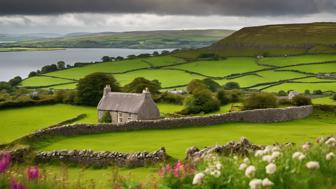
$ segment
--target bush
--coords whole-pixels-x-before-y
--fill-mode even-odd
[[[336,93],[332,95],[332,99],[336,101]]]
[[[104,112],[103,113],[102,118],[100,120],[101,123],[111,123],[112,121],[111,115],[110,112],[106,111]]]
[[[195,79],[191,81],[187,86],[187,90],[189,94],[192,94],[199,90],[206,90],[208,89],[207,85],[206,85],[201,81],[203,80]]]
[[[263,93],[254,93],[247,97],[243,103],[245,111],[246,110],[259,109],[274,108],[278,107],[278,104],[277,99],[275,95],[270,93],[265,93],[261,92]]]
[[[22,80],[23,79],[19,76],[14,77],[13,79],[9,80],[8,84],[9,83],[12,87],[13,85],[13,87],[18,85]]]
[[[239,89],[240,87],[239,83],[235,82],[229,82],[224,85],[224,89],[229,90],[235,89]]]
[[[231,99],[230,100],[230,96],[223,90],[221,90],[217,92],[217,99],[220,101],[221,105],[225,105],[229,103]]]
[[[130,83],[124,86],[124,90],[127,92],[134,93],[142,93],[143,90],[147,88],[151,93],[152,94],[159,94],[160,92],[161,87],[161,83],[157,80],[153,80],[151,81],[146,79],[142,77],[137,77],[139,78],[136,78]]]
[[[209,78],[204,79],[202,80],[205,85],[213,92],[215,92],[221,89],[221,88],[220,84],[219,84],[213,80]]]
[[[292,101],[286,98],[287,99],[279,99],[278,102],[279,105],[292,105]]]
[[[216,97],[214,96],[213,95],[210,90],[206,89],[202,90],[199,90],[193,93],[193,94],[186,98],[185,103],[185,109],[180,113],[185,114],[193,114],[204,113],[208,113],[212,112],[217,111],[220,109],[220,103]]]
[[[305,90],[304,93],[306,95],[311,95],[311,94],[310,90]]]
[[[83,105],[96,106],[100,100],[103,95],[103,89],[107,86],[105,85],[110,85],[112,91],[120,91],[119,83],[117,82],[113,76],[107,75],[103,73],[93,73],[79,80],[78,84],[77,85],[77,95],[78,103]]]
[[[313,93],[313,95],[322,95],[324,93],[320,90],[314,90]]]
[[[287,92],[283,91],[285,90],[281,90],[278,92],[278,96],[287,96],[288,95]]]
[[[182,105],[185,99],[185,96],[178,94],[174,94],[167,92],[165,92],[161,94],[158,99],[159,102],[167,103],[176,104]]]
[[[311,98],[307,97],[303,95],[298,95],[294,97],[293,97],[292,101],[295,106],[300,106],[311,105],[312,103]]]

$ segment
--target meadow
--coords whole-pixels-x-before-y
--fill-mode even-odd
[[[336,81],[331,79],[319,79],[313,75],[322,72],[335,72],[336,55],[328,54],[321,54],[319,55],[306,55],[283,57],[268,57],[259,59],[251,57],[230,57],[219,60],[207,60],[200,61],[184,60],[173,55],[134,59],[120,61],[100,63],[90,65],[82,67],[69,69],[48,73],[44,75],[32,77],[24,80],[21,85],[25,87],[41,87],[59,89],[72,89],[76,87],[76,81],[93,72],[102,72],[113,75],[121,85],[125,85],[129,83],[136,77],[144,77],[151,80],[159,80],[163,88],[178,88],[187,84],[193,79],[199,79],[210,78],[221,84],[224,84],[230,81],[238,82],[242,88],[257,89],[265,90],[269,92],[277,92],[280,90],[295,90],[302,92],[306,90],[324,90],[322,91],[336,90]],[[327,61],[332,63],[322,63]]]

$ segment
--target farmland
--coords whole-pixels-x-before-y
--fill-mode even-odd
[[[64,89],[71,89],[75,88],[77,81],[87,75],[94,72],[103,72],[114,76],[122,86],[127,84],[137,77],[144,77],[151,80],[159,80],[163,88],[174,88],[184,86],[193,79],[198,79],[211,78],[221,84],[231,81],[239,82],[242,88],[265,90],[271,92],[276,92],[280,90],[296,90],[300,92],[307,90],[323,90],[325,91],[336,90],[336,80],[330,79],[318,79],[315,74],[326,72],[336,72],[336,55],[328,55],[324,54],[316,55],[304,55],[289,57],[281,57],[263,58],[259,59],[251,57],[230,57],[220,60],[200,60],[191,61],[176,57],[173,55],[144,58],[93,64],[83,67],[67,69],[29,78],[23,81],[21,85],[25,87],[30,87]]]

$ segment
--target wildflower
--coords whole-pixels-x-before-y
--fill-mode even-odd
[[[37,180],[39,176],[39,170],[37,166],[32,166],[34,167],[30,167],[27,169],[27,173],[28,179],[32,181],[33,180]]]
[[[306,162],[306,166],[308,169],[315,170],[320,168],[319,162],[315,161],[311,161],[307,163]]]
[[[18,182],[14,179],[12,179],[10,183],[10,188],[13,189],[26,189],[26,188],[23,184]]]
[[[250,162],[249,158],[244,158],[243,162],[247,164],[251,163]]]
[[[326,156],[326,160],[328,160],[328,161],[334,158],[335,156],[336,155],[332,152],[328,153]]]
[[[266,170],[267,175],[268,174],[274,174],[275,173],[277,168],[275,164],[273,163],[268,164],[265,168]]]
[[[302,161],[305,157],[305,155],[301,152],[295,152],[294,154],[293,152],[292,158],[298,160]]]
[[[194,184],[200,184],[205,176],[206,175],[202,172],[198,173],[194,176],[192,183],[192,184],[196,185]]]
[[[249,166],[248,166],[245,171],[245,175],[248,177],[253,177],[255,174],[256,170],[255,166],[251,166],[253,165]]]
[[[269,146],[271,145],[267,146],[266,146],[264,150],[264,154],[268,154],[272,152],[273,146]]]
[[[210,175],[217,177],[219,177],[221,174],[222,173],[218,170],[214,170],[210,172]]]
[[[242,163],[241,165],[240,163],[239,170],[245,170],[248,165],[246,163]]]
[[[273,159],[279,158],[278,157],[282,154],[278,151],[273,151],[271,156],[272,156]]]
[[[336,139],[333,137],[330,138],[324,143],[331,146],[335,146],[336,142]]]
[[[4,154],[0,154],[0,173],[3,173],[10,167],[11,159],[10,153],[2,153]]]
[[[269,188],[273,186],[274,185],[273,182],[272,182],[267,178],[266,178],[262,180],[262,186],[266,188]]]
[[[267,162],[270,163],[273,161],[273,157],[270,155],[266,155],[262,157],[262,160]]]
[[[183,166],[184,167],[182,162],[179,160],[178,161],[174,167],[173,172],[173,173],[175,177],[179,177],[180,175],[181,170],[183,170]]]
[[[159,170],[159,175],[162,177],[166,175],[164,174],[168,174],[172,172],[172,168],[170,164],[165,165],[167,166],[162,167],[160,171]]]
[[[257,150],[255,153],[255,157],[260,157],[264,155],[264,151],[262,150]]]
[[[262,187],[262,180],[260,179],[254,179],[249,182],[250,189],[261,189]]]
[[[222,168],[222,164],[219,162],[218,161],[215,165],[216,169],[221,170]]]
[[[302,149],[305,151],[308,151],[310,149],[311,145],[310,143],[306,143],[302,145]]]
[[[280,151],[280,147],[278,146],[274,146],[271,151],[273,152]]]

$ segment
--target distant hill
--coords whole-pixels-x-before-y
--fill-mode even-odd
[[[62,37],[46,39],[38,39],[23,41],[16,43],[7,44],[1,46],[12,47],[53,48],[140,48],[147,48],[151,49],[158,48],[198,48],[208,46],[233,33],[235,31],[229,30],[169,30],[165,31],[145,31],[123,32],[86,33],[76,33],[67,35]]]
[[[10,43],[22,41],[33,40],[47,38],[59,37],[63,35],[58,34],[48,33],[40,33],[22,34],[1,34],[0,32],[0,42],[4,43],[5,42],[12,42]]]
[[[253,27],[247,27],[240,30],[214,44],[209,47],[185,53],[185,56],[194,56],[202,52],[215,53],[222,56],[236,56],[279,55],[312,54],[317,53],[336,53],[336,23],[313,23],[309,24],[294,24],[272,25]]]

